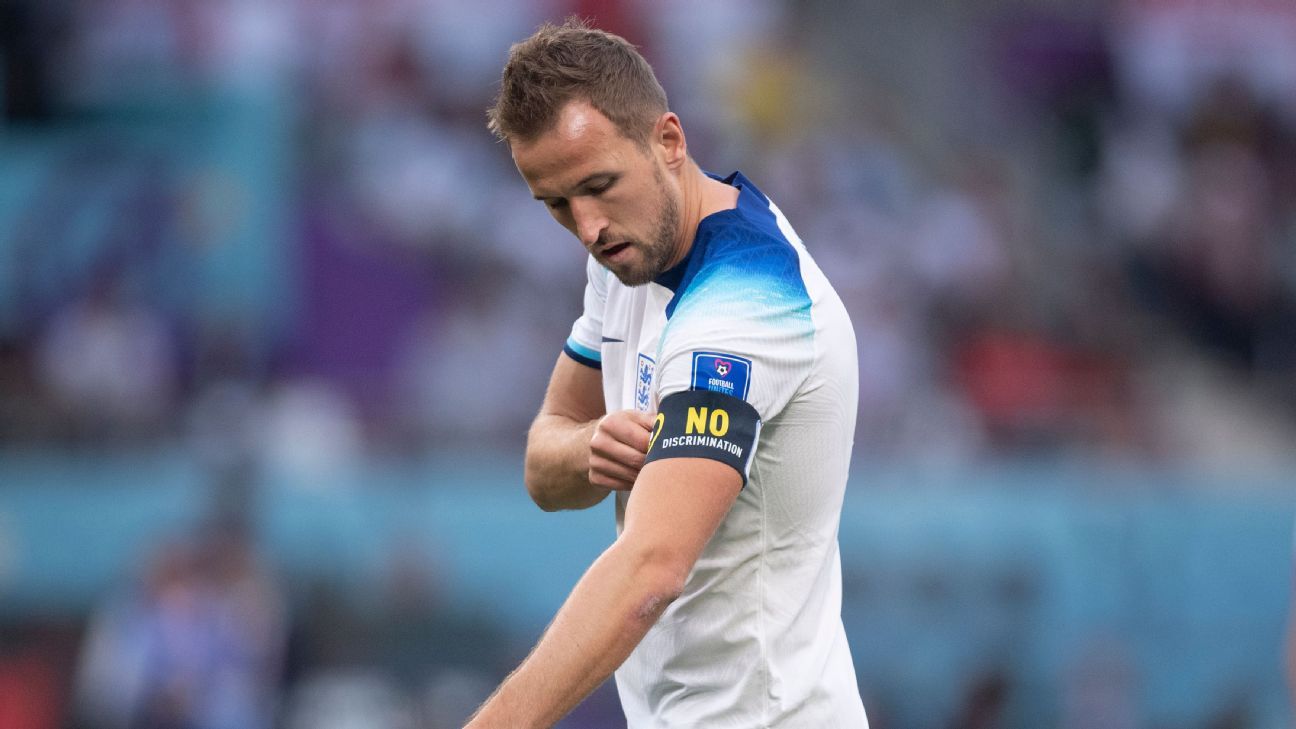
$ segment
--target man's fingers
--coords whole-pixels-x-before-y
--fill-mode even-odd
[[[591,474],[589,480],[592,485],[605,489],[619,491],[628,491],[632,490],[634,484],[634,480],[625,480]]]
[[[630,490],[638,474],[638,470],[629,468],[621,464],[602,459],[594,458],[591,462],[589,474],[589,480],[592,485],[615,490]]]
[[[630,490],[640,470],[644,464],[655,417],[647,413],[625,410],[609,414],[600,420],[590,441],[590,457],[589,480],[592,485],[615,490]]]
[[[618,440],[607,434],[596,434],[591,441],[591,456],[600,457],[632,468],[636,471],[644,465],[647,442],[645,441],[642,449],[633,443],[628,443]]]
[[[654,414],[634,411],[632,415],[632,421],[639,427],[630,433],[631,441],[626,441],[640,453],[646,454],[649,448],[651,436],[655,423],[655,418]]]
[[[623,462],[592,455],[590,462],[590,472],[610,477],[615,479],[632,481],[637,477],[640,467],[629,465]]]
[[[653,415],[636,411],[620,411],[606,416],[600,423],[598,430],[605,433],[618,442],[627,444],[641,453],[646,453],[655,419]]]
[[[655,420],[654,416],[636,411],[618,411],[604,417],[597,426],[591,444],[595,448],[602,448],[608,452],[609,457],[615,457],[614,446],[608,445],[607,441],[624,444],[641,454],[647,453],[651,434]],[[642,459],[639,459],[638,465],[642,465]]]

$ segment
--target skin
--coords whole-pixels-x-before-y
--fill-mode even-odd
[[[644,463],[653,415],[626,410],[605,415],[600,372],[560,355],[540,411],[529,432],[525,467],[528,492],[546,510],[585,508],[601,501],[613,490],[630,491],[622,534],[586,571],[531,654],[479,710],[467,726],[471,729],[523,729],[551,727],[613,673],[683,590],[692,567],[739,494],[742,476],[728,465],[710,459],[680,458]],[[645,146],[626,138],[599,112],[584,102],[571,102],[562,110],[554,127],[535,139],[512,142],[513,159],[533,193],[599,262],[628,284],[645,283],[685,258],[693,243],[693,233],[703,216],[736,206],[738,190],[705,176],[690,158],[678,117],[667,111],[656,120]]]

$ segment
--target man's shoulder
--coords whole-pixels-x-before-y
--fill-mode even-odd
[[[792,243],[775,229],[754,222],[747,216],[735,215],[709,229],[704,254],[677,293],[675,310],[681,312],[695,303],[732,303],[747,311],[759,311],[772,307],[778,309],[799,309],[809,305],[810,301],[802,275],[800,253]]]
[[[798,259],[798,252],[784,232],[779,228],[775,219],[764,220],[748,211],[733,209],[715,217],[705,231],[707,238],[702,265],[731,265],[754,256],[775,256],[791,260]]]
[[[698,275],[724,273],[728,279],[752,279],[763,283],[772,277],[798,283],[801,279],[800,264],[802,253],[799,239],[779,210],[750,180],[736,172],[724,180],[739,187],[740,193],[735,207],[709,216],[699,226],[700,257]]]

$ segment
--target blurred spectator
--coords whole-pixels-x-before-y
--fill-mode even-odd
[[[1111,15],[1114,29],[1112,43],[1122,83],[1132,102],[1171,116],[1188,113],[1203,91],[1223,75],[1241,79],[1252,91],[1282,104],[1289,113],[1296,109],[1296,14],[1290,3],[1261,0],[1122,0],[1112,4]]]
[[[1134,255],[1132,266],[1144,294],[1155,308],[1181,326],[1196,342],[1253,370],[1289,371],[1296,366],[1296,343],[1288,334],[1296,324],[1296,300],[1284,269],[1275,186],[1279,174],[1266,150],[1279,145],[1282,134],[1238,84],[1224,83],[1204,99],[1194,119],[1184,130],[1181,192],[1159,237]]]
[[[216,481],[252,477],[261,463],[260,457],[266,434],[265,399],[266,366],[258,362],[252,344],[252,338],[232,323],[206,326],[196,337],[194,361],[186,401],[187,406],[178,429],[190,454]],[[239,507],[231,505],[232,512],[237,514]]]
[[[361,426],[351,403],[339,389],[326,381],[294,377],[274,383],[262,400],[261,421],[253,426],[262,438],[259,451],[260,461],[271,475],[291,485],[314,489],[329,488],[348,483],[359,455],[362,442]]]
[[[559,335],[544,324],[546,307],[536,305],[549,293],[528,279],[515,275],[509,266],[495,265],[474,268],[477,272],[447,305],[427,312],[408,335],[399,360],[399,415],[426,441],[449,445],[491,442],[518,443],[538,407],[550,369],[561,348]]]
[[[207,531],[197,542],[163,544],[152,556],[143,579],[101,605],[92,618],[86,638],[78,680],[77,705],[82,724],[90,729],[267,729],[273,726],[287,624],[283,596],[273,577],[262,568],[251,544],[238,527],[222,526]]]
[[[99,284],[86,298],[75,301],[54,316],[38,345],[37,373],[74,441],[100,443],[158,434],[172,408],[176,384],[177,354],[164,322],[155,311],[130,299],[124,281]]]

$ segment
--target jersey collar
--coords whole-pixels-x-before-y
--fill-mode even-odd
[[[725,178],[709,172],[704,172],[709,177],[739,189],[739,197],[737,207],[712,213],[701,220],[695,232],[693,244],[683,259],[674,266],[656,277],[654,282],[674,292],[678,292],[696,272],[700,262],[705,259],[705,250],[710,241],[711,237],[707,229],[711,224],[729,215],[739,214],[751,205],[766,207],[764,195],[739,171],[735,171]]]

